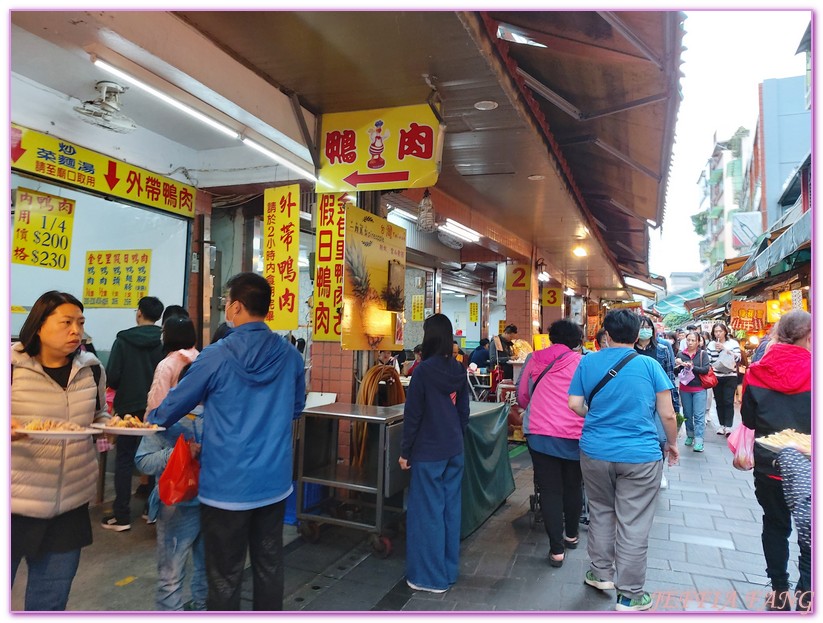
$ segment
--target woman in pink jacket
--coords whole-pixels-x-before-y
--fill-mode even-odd
[[[550,544],[549,564],[554,567],[562,566],[566,549],[575,549],[579,541],[579,520],[582,508],[582,477],[579,458],[579,442],[584,420],[568,408],[568,390],[573,376],[581,359],[581,354],[574,351],[582,343],[582,331],[579,325],[569,320],[558,320],[550,326],[548,333],[553,346],[530,354],[518,382],[518,404],[526,409],[523,416],[523,430],[532,460],[536,485],[540,493],[542,515]]]

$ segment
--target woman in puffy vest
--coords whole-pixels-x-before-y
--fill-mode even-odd
[[[21,559],[26,558],[28,574],[25,610],[65,610],[72,582],[78,567],[81,548],[93,542],[88,506],[95,494],[98,468],[92,436],[72,439],[36,438],[25,434],[23,427],[32,420],[43,418],[89,427],[94,421],[108,417],[105,410],[105,376],[99,361],[93,354],[80,350],[84,321],[82,303],[69,293],[48,291],[36,301],[20,332],[19,341],[12,346],[11,355],[11,559],[12,585]]]

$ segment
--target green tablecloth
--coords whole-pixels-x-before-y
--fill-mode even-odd
[[[464,439],[465,459],[465,469],[462,484],[462,502],[461,539],[466,538],[484,523],[515,489],[515,485],[508,455],[508,403],[496,403],[471,402],[471,412],[468,429]]]

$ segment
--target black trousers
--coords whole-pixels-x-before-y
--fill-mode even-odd
[[[115,498],[113,505],[113,513],[118,521],[130,523],[131,519],[130,505],[132,481],[135,464],[135,456],[142,437],[136,436],[119,435],[116,439],[115,468],[114,478]],[[131,412],[142,421],[146,410]],[[154,488],[155,476],[150,476],[149,481],[150,490]]]
[[[737,384],[737,375],[725,377],[723,376],[718,376],[718,383],[713,389],[713,393],[720,426],[732,428],[734,419],[734,397]]]
[[[283,609],[284,580],[283,551],[283,528],[286,500],[271,505],[244,511],[232,511],[220,509],[201,503],[201,530],[204,538],[205,560],[208,587],[207,608],[211,611],[240,611],[242,580],[247,550],[250,556],[253,578],[253,611],[279,611]]]
[[[761,537],[764,555],[767,565],[766,572],[771,581],[772,588],[778,592],[788,589],[789,538],[791,533],[791,514],[784,497],[781,481],[772,479],[755,472],[754,479],[756,497],[763,510],[762,531]],[[800,553],[798,564],[800,573],[796,591],[805,593],[811,590],[811,551],[808,546],[798,542]]]
[[[570,540],[578,536],[580,516],[583,504],[582,475],[579,461],[562,459],[535,451],[529,448],[536,482],[540,493],[541,509],[545,528],[550,544],[550,552],[554,554],[562,554],[565,550],[563,539],[564,532]]]

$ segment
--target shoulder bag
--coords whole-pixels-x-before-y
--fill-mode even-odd
[[[621,369],[630,361],[636,357],[639,356],[638,353],[633,351],[622,359],[617,365],[610,369],[608,371],[600,381],[594,388],[586,401],[590,409],[594,397],[610,380],[614,378]]]
[[[706,389],[710,389],[714,387],[718,384],[718,380],[712,367],[710,365],[707,373],[697,375],[700,380],[702,387]],[[705,351],[703,351],[703,355],[706,356]]]

